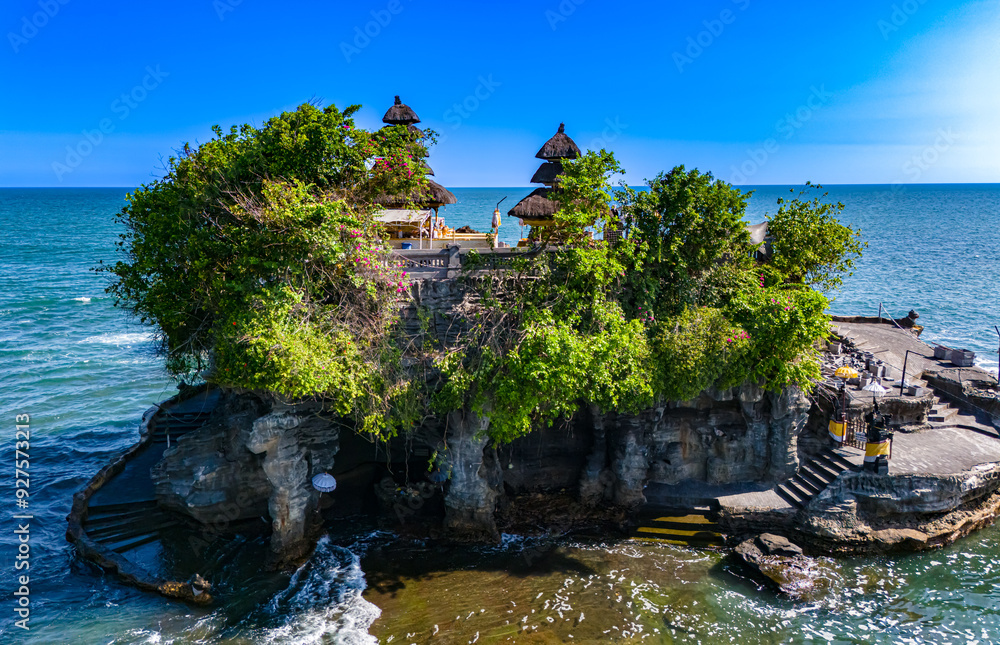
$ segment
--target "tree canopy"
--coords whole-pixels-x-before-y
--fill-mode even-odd
[[[406,292],[405,274],[393,267],[382,240],[384,233],[372,217],[379,194],[410,194],[426,181],[420,168],[425,143],[401,126],[370,132],[356,127],[351,117],[358,107],[321,109],[308,104],[268,120],[262,127],[214,128],[215,138],[195,149],[186,144],[169,162],[166,176],[133,192],[119,217],[125,229],[119,243],[123,256],[116,264],[100,268],[111,275],[110,292],[121,306],[143,321],[155,324],[170,373],[192,380],[203,378],[222,385],[270,390],[287,397],[321,396],[339,413],[355,413],[374,429],[393,422],[392,399],[400,389],[396,343],[392,335],[399,302]]]
[[[773,266],[791,283],[802,283],[815,286],[827,291],[841,287],[843,277],[852,275],[855,261],[859,258],[867,244],[861,240],[861,229],[855,230],[839,222],[837,218],[845,208],[842,203],[830,204],[818,196],[806,201],[798,198],[790,200],[778,199],[778,212],[768,218],[768,229],[774,251]],[[807,183],[806,189],[800,193],[800,198],[823,189],[819,186]]]
[[[560,244],[520,254],[511,270],[491,271],[470,252],[465,287],[475,295],[464,314],[469,330],[445,347],[405,333],[398,314],[411,295],[406,274],[396,267],[373,213],[382,194],[411,194],[425,182],[419,162],[434,133],[420,140],[403,126],[368,132],[353,124],[354,108],[302,106],[255,127],[233,128],[195,149],[186,145],[169,163],[166,177],[134,191],[122,213],[121,261],[105,268],[118,304],[157,328],[171,373],[233,387],[266,390],[288,398],[318,397],[338,414],[355,417],[363,429],[385,438],[428,415],[465,407],[489,415],[491,437],[505,442],[574,413],[584,403],[606,410],[636,411],[659,400],[688,400],[710,386],[727,387],[749,381],[770,387],[809,386],[820,376],[813,341],[827,333],[826,298],[812,287],[833,287],[863,249],[857,233],[836,220],[842,207],[815,200],[781,200],[769,220],[775,253],[771,265],[759,264],[745,223],[748,195],[708,174],[680,166],[651,179],[645,192],[612,185],[622,169],[609,151],[592,151],[564,163],[565,173],[554,197],[559,206],[549,240]],[[620,224],[626,234],[614,243],[593,239],[587,231]]]

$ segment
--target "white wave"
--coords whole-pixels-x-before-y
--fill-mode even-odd
[[[154,338],[152,333],[148,332],[135,332],[129,333],[106,334],[88,337],[81,341],[81,343],[96,344],[105,344],[122,346],[125,345],[136,345],[151,342]]]
[[[92,300],[92,298],[88,297],[79,297],[77,298],[73,298],[74,301],[80,302],[85,304],[89,304]]]
[[[279,626],[262,630],[256,634],[255,642],[277,645],[291,644],[316,645],[331,643],[343,645],[362,645],[377,644],[377,640],[367,632],[370,626],[382,614],[379,608],[362,597],[366,584],[359,557],[347,549],[331,544],[328,536],[324,536],[319,542],[311,559],[292,575],[288,588],[276,595],[268,605],[267,612],[288,622]]]

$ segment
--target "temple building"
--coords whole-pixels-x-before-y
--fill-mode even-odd
[[[517,217],[522,223],[533,227],[550,226],[554,223],[553,217],[559,205],[549,197],[558,189],[558,184],[563,173],[563,160],[581,157],[581,151],[577,145],[565,132],[565,124],[561,123],[556,134],[545,143],[535,156],[544,161],[531,178],[531,184],[544,184],[524,198],[508,212],[508,216]]]
[[[439,183],[428,179],[425,187],[408,194],[384,195],[376,201],[384,209],[377,216],[385,225],[390,235],[390,242],[395,248],[406,249],[441,248],[433,242],[454,236],[454,232],[447,228],[438,213],[441,206],[458,203],[456,197]],[[394,105],[388,109],[382,120],[386,127],[405,126],[418,141],[425,133],[415,125],[421,121],[414,110],[405,104],[396,95]],[[423,174],[433,176],[433,171],[425,161],[421,161]]]

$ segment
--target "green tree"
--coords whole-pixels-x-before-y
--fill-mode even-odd
[[[830,291],[840,287],[844,276],[852,275],[856,260],[860,258],[867,245],[861,238],[861,232],[839,222],[838,217],[844,209],[844,204],[825,202],[826,193],[821,196],[808,200],[796,198],[790,200],[778,199],[778,212],[768,217],[768,232],[772,240],[773,253],[772,266],[783,275],[786,282],[816,286],[825,291]],[[823,187],[807,183],[807,188],[800,193],[799,198],[808,195],[810,190],[819,191]]]
[[[644,268],[635,287],[639,304],[656,309],[661,316],[678,314],[690,306],[718,306],[722,297],[744,288],[752,265],[751,257],[752,245],[744,219],[748,195],[707,173],[678,166],[648,182],[649,191],[633,193],[625,209],[630,222],[630,234],[636,242],[644,246]]]
[[[551,197],[559,206],[554,218],[555,224],[550,230],[562,243],[579,244],[588,240],[587,229],[602,227],[610,213],[614,197],[612,193],[612,179],[624,172],[614,155],[603,149],[598,152],[588,151],[577,159],[563,161],[563,171],[557,189]]]
[[[155,324],[170,372],[187,379],[203,378],[224,385],[272,390],[288,397],[323,396],[341,413],[353,411],[372,420],[387,409],[389,400],[401,390],[391,333],[404,284],[402,272],[391,268],[382,239],[384,233],[372,216],[377,195],[418,192],[426,180],[418,170],[424,146],[401,126],[369,132],[356,128],[351,118],[357,107],[342,111],[305,105],[268,120],[260,129],[245,125],[224,134],[216,125],[216,137],[195,150],[186,144],[178,157],[170,158],[167,176],[133,192],[119,217],[125,229],[120,243],[123,259],[106,268],[117,304],[141,319]]]

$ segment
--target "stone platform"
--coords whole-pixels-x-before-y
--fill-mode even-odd
[[[916,397],[899,394],[898,383],[906,357],[906,383],[923,387],[924,419],[897,427],[887,476],[863,472],[863,451],[848,447],[826,449],[835,459],[801,465],[798,479],[801,500],[788,497],[785,484],[748,483],[717,486],[691,481],[673,485],[649,485],[646,489],[647,509],[687,507],[713,509],[721,528],[729,536],[777,529],[838,552],[911,548],[937,547],[991,521],[1000,508],[1000,436],[989,411],[992,397],[997,397],[996,378],[977,367],[959,368],[934,358],[934,349],[909,331],[885,323],[833,323],[832,330],[852,350],[866,351],[893,368],[896,388],[877,400],[887,408],[893,399],[911,406]],[[854,406],[870,407],[872,394],[855,386],[847,392]],[[826,356],[828,367],[845,361],[844,357]],[[830,466],[834,461],[841,466],[837,473]],[[948,384],[950,391],[941,391],[940,383]],[[822,471],[830,475],[824,480],[817,479]],[[973,397],[961,396],[971,390]]]

